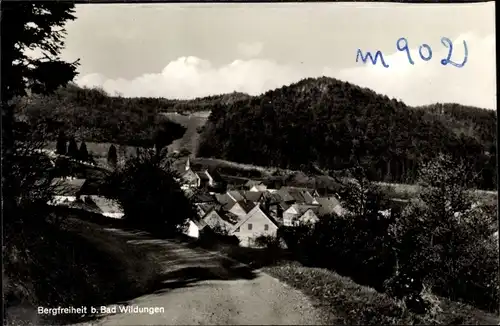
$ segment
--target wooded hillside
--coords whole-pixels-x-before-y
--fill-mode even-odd
[[[127,98],[119,96],[110,96],[103,91],[70,85],[47,97],[31,97],[20,106],[19,115],[36,122],[46,121],[73,133],[77,139],[92,142],[108,142],[133,146],[152,146],[156,126],[166,117],[161,112],[177,112],[188,115],[196,111],[212,111],[207,123],[203,128],[198,156],[219,158],[243,163],[306,170],[313,164],[327,170],[340,170],[358,161],[368,167],[372,180],[405,183],[414,182],[419,165],[440,152],[452,154],[457,160],[463,159],[472,166],[470,172],[477,175],[476,187],[484,189],[496,189],[496,111],[455,104],[438,104],[415,108],[367,89],[331,78],[307,78],[294,84],[270,91],[258,96],[234,93],[187,100],[176,100],[160,98]],[[192,143],[188,138],[184,143]]]
[[[262,95],[224,105],[216,103],[204,129],[199,150],[199,156],[221,158],[244,163],[307,170],[313,163],[325,169],[338,170],[349,166],[357,161],[369,168],[371,178],[375,180],[410,183],[415,180],[418,166],[441,152],[451,154],[457,160],[464,159],[471,167],[471,173],[478,174],[475,186],[486,189],[496,189],[496,112],[453,104],[440,104],[419,108],[412,108],[401,102],[376,93],[371,90],[330,78],[323,77],[318,79],[308,78],[294,84],[270,91]]]

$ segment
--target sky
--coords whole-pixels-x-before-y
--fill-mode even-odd
[[[474,4],[303,3],[187,4],[81,4],[76,7],[77,19],[65,25],[68,33],[62,58],[68,60],[80,59],[79,75],[75,81],[82,86],[99,86],[109,93],[130,97],[146,96],[186,99],[237,91],[255,95],[310,77],[328,76],[370,88],[379,93],[399,99],[410,105],[423,105],[438,102],[450,102],[496,109],[495,23],[494,2]],[[357,49],[373,52],[381,51],[388,68],[356,60]],[[444,36],[454,42],[451,60],[460,64],[464,59],[464,40],[468,51],[467,61],[462,68],[441,64],[441,60],[446,58],[449,50],[441,41]],[[398,51],[396,42],[402,37],[406,38],[414,64],[409,64],[406,52]],[[426,62],[421,59],[418,52],[420,44],[428,44],[432,50],[432,58]]]

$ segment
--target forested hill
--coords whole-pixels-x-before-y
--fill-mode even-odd
[[[154,133],[158,124],[165,118],[158,113],[167,112],[189,112],[209,110],[217,103],[225,105],[241,99],[247,99],[248,95],[240,93],[225,94],[190,100],[176,100],[161,98],[128,98],[120,96],[111,96],[100,89],[92,88],[82,88],[70,83],[67,87],[59,89],[56,93],[46,97],[34,96],[23,99],[18,107],[17,116],[31,121],[35,124],[43,121],[52,124],[58,129],[63,129],[80,140],[95,142],[109,142],[134,146],[151,146]]]
[[[496,189],[496,112],[453,104],[440,104],[417,108],[409,107],[402,102],[378,94],[368,89],[330,78],[323,77],[315,79],[309,78],[297,83],[267,92],[263,95],[239,100],[228,104],[214,103],[211,114],[202,134],[198,156],[215,157],[245,163],[277,166],[295,169],[307,169],[314,163],[325,169],[337,170],[347,167],[358,161],[369,167],[371,179],[399,182],[414,182],[419,164],[440,152],[452,154],[456,159],[465,159],[477,174],[478,178],[475,186],[484,189]]]

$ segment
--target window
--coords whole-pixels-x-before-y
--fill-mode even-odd
[[[250,222],[248,225],[248,230],[252,230],[252,225]]]
[[[264,225],[264,230],[267,231],[269,230],[269,225],[267,224]]]

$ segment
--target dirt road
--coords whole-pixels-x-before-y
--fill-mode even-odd
[[[294,324],[324,324],[319,313],[303,294],[258,271],[253,271],[248,267],[214,253],[195,248],[189,248],[183,243],[171,240],[131,239],[130,242],[136,245],[150,245],[161,246],[168,255],[164,260],[165,276],[161,289],[154,293],[137,298],[123,305],[107,307],[107,315],[100,319],[84,325],[230,325],[271,324],[275,325]],[[129,309],[136,311],[120,312],[127,304]],[[114,230],[111,232],[120,232],[127,236],[123,231]],[[145,311],[144,307],[151,311]]]

